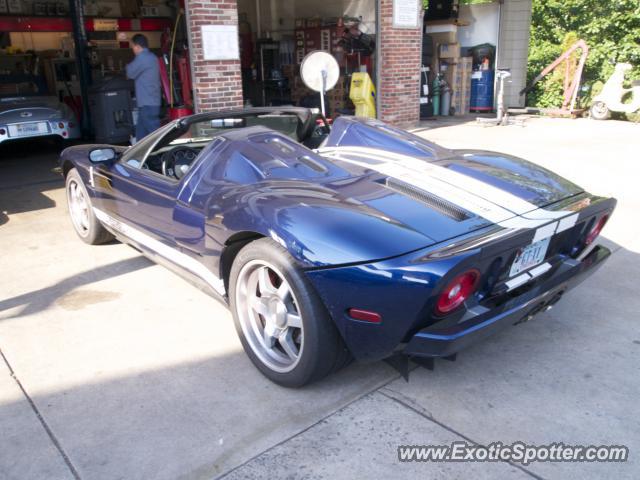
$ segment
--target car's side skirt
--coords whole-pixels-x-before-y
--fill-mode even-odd
[[[140,245],[144,254],[153,260],[166,266],[181,274],[180,269],[188,274],[184,277],[194,277],[198,279],[218,296],[224,299],[226,292],[223,280],[215,275],[204,265],[188,255],[154,238],[140,230],[115,218],[102,210],[94,208],[94,213],[99,221],[119,238],[124,237],[125,243],[134,243]]]

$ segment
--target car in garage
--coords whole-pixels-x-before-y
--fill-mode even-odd
[[[32,95],[28,96],[10,96],[0,97],[0,144],[14,140],[39,137],[52,137],[63,141],[81,138],[81,131],[75,116],[70,108],[55,97],[43,95]]]
[[[489,151],[448,150],[405,131],[371,119],[339,116],[330,127],[316,111],[293,107],[266,107],[219,113],[202,113],[170,122],[134,146],[87,145],[71,147],[62,152],[61,160],[72,224],[83,242],[96,245],[116,238],[131,245],[228,304],[245,351],[258,369],[275,383],[295,387],[315,381],[355,359],[371,362],[397,355],[407,358],[449,358],[469,345],[508,326],[525,321],[551,306],[602,265],[612,252],[595,242],[615,207],[615,199],[595,196],[552,172],[516,157]]]

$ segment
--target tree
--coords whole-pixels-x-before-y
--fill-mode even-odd
[[[640,0],[531,0],[533,5],[528,66],[528,76],[529,80],[536,76],[543,68],[553,61],[577,39],[581,38],[586,41],[590,49],[582,79],[582,84],[591,87],[606,80],[613,71],[616,62],[627,62],[635,66],[630,78],[640,78]],[[562,102],[562,89],[563,68],[559,75],[550,75],[527,95],[527,105],[542,107],[559,107]]]

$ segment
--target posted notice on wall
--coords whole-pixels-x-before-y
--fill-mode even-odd
[[[207,25],[201,27],[203,54],[204,60],[235,60],[239,59],[239,50],[238,25]]]
[[[419,15],[420,9],[418,0],[393,0],[393,28],[419,28],[420,25],[419,20]]]

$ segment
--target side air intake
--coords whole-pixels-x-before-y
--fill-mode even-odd
[[[390,189],[402,194],[427,205],[433,209],[457,221],[463,221],[472,217],[468,212],[454,204],[437,196],[424,191],[400,181],[388,177],[384,182],[385,186]]]

